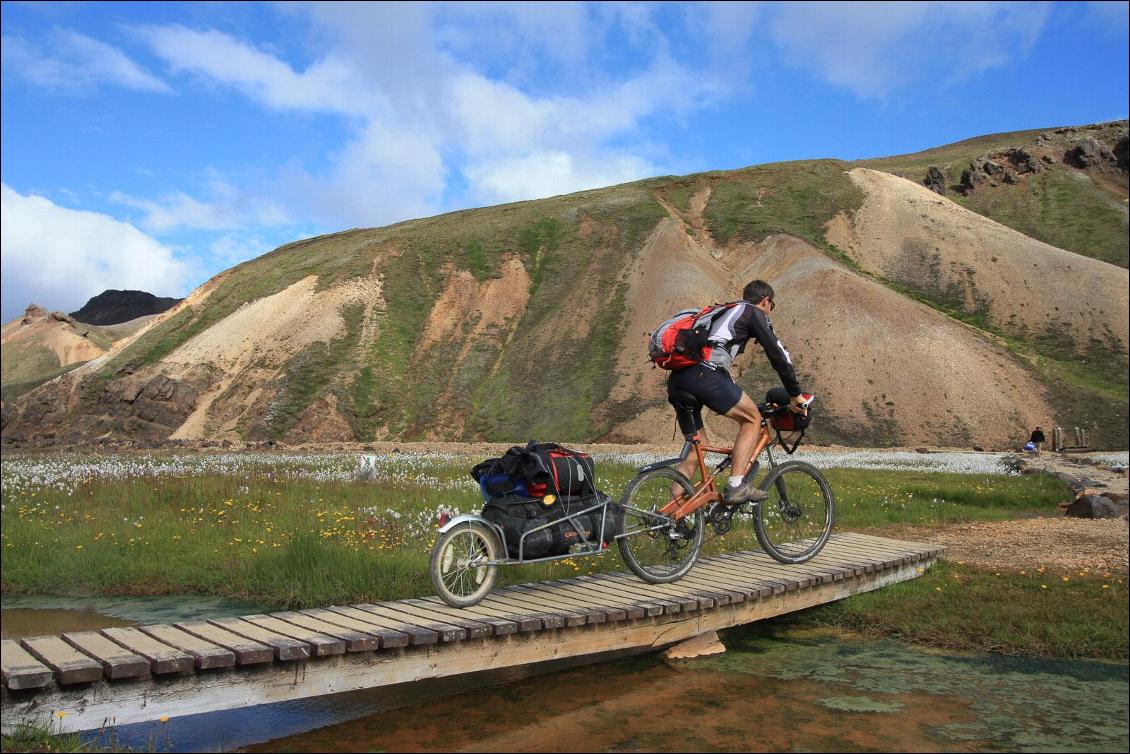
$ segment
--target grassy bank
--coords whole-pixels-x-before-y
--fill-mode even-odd
[[[807,611],[794,619],[804,623],[845,628],[940,648],[1018,655],[1077,658],[1127,659],[1130,633],[1126,574],[1041,568],[1034,571],[995,571],[942,560],[917,579]]]
[[[351,456],[228,455],[183,457],[156,454],[130,458],[51,459],[21,466],[5,463],[1,588],[10,593],[138,595],[196,593],[247,600],[276,608],[407,598],[432,593],[426,569],[439,511],[471,512],[481,509],[481,497],[466,471],[473,459],[435,454],[426,457],[400,454],[380,458],[375,481],[354,482]],[[827,471],[838,502],[837,530],[1001,519],[1050,511],[1066,494],[1061,483],[1051,478],[839,469]],[[625,568],[614,547],[602,556],[501,570],[503,584]],[[601,460],[599,486],[617,496],[636,468],[623,460]],[[725,537],[711,540],[705,553],[757,547],[747,521]]]

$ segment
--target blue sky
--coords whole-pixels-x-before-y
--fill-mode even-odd
[[[296,238],[514,200],[537,198],[643,178],[816,157],[858,158],[911,152],[985,133],[1124,119],[1129,109],[1127,3],[343,3],[2,3],[2,318],[9,321],[30,302],[70,312],[105,288],[136,288],[180,297],[218,272]]]

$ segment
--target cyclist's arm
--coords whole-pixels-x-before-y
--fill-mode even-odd
[[[751,336],[755,338],[763,348],[770,362],[779,376],[790,397],[798,396],[802,392],[797,380],[791,357],[773,330],[769,320],[761,310],[752,306],[748,308],[747,316],[742,317],[743,323],[747,325]]]

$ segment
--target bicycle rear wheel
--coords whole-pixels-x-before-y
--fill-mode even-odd
[[[621,501],[618,544],[623,560],[638,577],[649,583],[669,583],[677,580],[687,573],[693,565],[702,546],[705,526],[703,510],[699,509],[677,522],[655,512],[673,500],[673,486],[688,497],[694,493],[693,485],[680,473],[673,468],[660,468],[639,475],[630,482]]]
[[[759,486],[768,492],[769,497],[756,505],[754,524],[757,538],[763,549],[776,560],[783,563],[799,563],[811,559],[822,549],[830,536],[834,521],[834,500],[830,485],[819,470],[805,462],[791,461],[777,466],[769,472]]]

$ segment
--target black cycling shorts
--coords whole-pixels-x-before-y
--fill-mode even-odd
[[[668,400],[675,409],[680,429],[685,436],[703,428],[701,409],[704,405],[720,415],[724,415],[740,401],[743,392],[726,371],[705,366],[701,364],[674,371],[669,375],[667,383]]]

